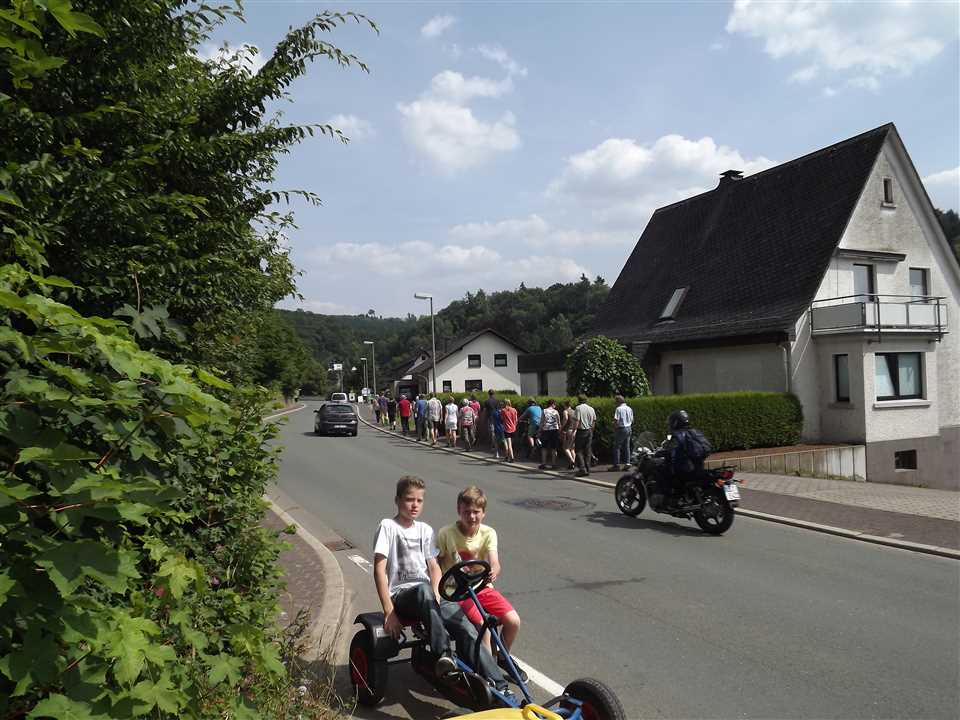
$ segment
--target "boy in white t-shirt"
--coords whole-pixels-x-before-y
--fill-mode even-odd
[[[404,476],[397,483],[395,501],[398,511],[395,517],[382,520],[374,537],[374,579],[385,617],[384,630],[393,637],[398,638],[404,625],[402,619],[421,621],[428,631],[430,649],[439,656],[435,670],[437,676],[442,678],[458,672],[449,641],[452,633],[461,657],[471,659],[478,638],[476,631],[457,603],[440,600],[438,588],[441,575],[432,527],[417,520],[424,504],[425,482],[416,476]],[[507,684],[488,650],[481,648],[478,672],[493,683],[498,690],[505,691]]]

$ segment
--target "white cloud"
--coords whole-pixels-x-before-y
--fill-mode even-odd
[[[277,307],[290,310],[300,309],[321,314],[334,315],[355,315],[360,312],[355,308],[334,302],[306,299],[301,301],[294,298],[287,298],[277,304]]]
[[[411,147],[434,168],[444,174],[452,175],[485,162],[496,154],[513,150],[521,146],[515,119],[511,111],[504,111],[496,120],[480,120],[466,103],[477,98],[497,99],[513,91],[513,82],[511,74],[500,81],[476,76],[468,77],[451,70],[445,70],[432,78],[429,88],[418,99],[408,103],[398,103],[397,107],[403,118],[404,134]]]
[[[819,73],[819,67],[815,64],[800,69],[791,74],[789,81],[795,83],[799,83],[803,84],[808,83],[814,79]]]
[[[456,22],[456,17],[449,15],[439,15],[433,17],[425,24],[420,28],[421,36],[427,38],[435,38],[440,36]]]
[[[338,129],[351,140],[357,140],[370,137],[376,134],[371,122],[353,115],[337,114],[328,120],[327,123]]]
[[[591,275],[590,271],[571,258],[536,255],[515,257],[481,245],[444,244],[440,245],[418,241],[389,245],[381,243],[340,243],[316,249],[307,256],[308,265],[318,268],[336,267],[340,276],[352,276],[360,272],[370,272],[389,279],[422,280],[449,288],[457,297],[463,293],[464,272],[470,284],[491,289],[514,287],[521,282],[538,283],[568,282],[578,279],[582,274]]]
[[[880,83],[878,79],[872,76],[859,76],[848,79],[847,86],[867,90],[873,92],[878,92],[880,88]]]
[[[830,86],[825,86],[822,91],[823,96],[829,98],[835,97],[839,93],[836,89]]]
[[[548,185],[547,196],[562,201],[570,206],[587,208],[596,220],[609,227],[635,229],[638,224],[645,221],[656,208],[716,187],[719,173],[729,169],[738,169],[748,175],[773,166],[774,162],[764,157],[747,158],[733,148],[718,144],[710,137],[692,140],[673,134],[661,137],[651,144],[644,144],[632,139],[611,138],[590,149],[567,158],[565,167],[557,178]]]
[[[720,41],[715,41],[708,46],[708,50],[715,52],[723,51],[727,49],[727,45]]]
[[[525,218],[506,219],[501,221],[459,224],[451,228],[449,232],[450,237],[461,242],[495,242],[507,247],[516,247],[520,242],[535,248],[570,249],[611,245],[623,241],[623,237],[609,232],[584,230],[568,228],[555,228],[539,215],[534,213]]]
[[[951,209],[960,211],[960,166],[931,174],[923,178],[923,182],[935,206],[943,210]]]
[[[520,66],[516,61],[512,59],[505,49],[499,46],[481,45],[476,49],[482,56],[498,64],[509,76],[518,75],[522,77],[526,77],[528,70],[524,67]]]
[[[431,82],[429,94],[435,97],[449,100],[457,104],[462,104],[476,97],[496,98],[513,91],[513,82],[509,76],[501,81],[497,81],[481,77],[465,77],[456,71],[446,70],[434,76]]]
[[[839,2],[800,0],[777,2],[756,2],[752,0],[736,0],[726,25],[727,33],[738,33],[762,40],[766,54],[777,60],[794,57],[809,63],[790,77],[802,76],[813,65],[841,74],[854,73],[856,77],[848,84],[870,90],[877,89],[881,80],[889,75],[906,76],[938,55],[957,35],[957,5],[953,3],[919,2]]]
[[[211,42],[205,42],[194,51],[201,60],[219,65],[226,64],[236,67],[243,67],[253,75],[262,68],[266,61],[257,46],[247,43],[241,43],[235,47],[226,42],[219,46]]]

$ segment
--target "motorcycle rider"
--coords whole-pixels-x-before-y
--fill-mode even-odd
[[[670,502],[675,488],[682,489],[687,482],[696,478],[703,470],[703,462],[710,449],[709,444],[701,431],[691,427],[688,412],[681,409],[671,413],[668,418],[670,437],[664,444],[658,454],[666,459],[663,470],[658,479],[658,490],[662,497],[656,499],[660,502]]]

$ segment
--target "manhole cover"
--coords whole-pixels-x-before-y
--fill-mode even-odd
[[[534,510],[557,510],[561,511],[580,510],[585,510],[594,506],[594,503],[572,498],[564,497],[540,498],[526,498],[512,501],[511,504],[524,508]]]
[[[333,540],[325,542],[324,544],[330,551],[337,551],[349,549],[353,549],[354,547],[349,541],[342,539]]]

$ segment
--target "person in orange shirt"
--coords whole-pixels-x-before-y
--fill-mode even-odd
[[[505,461],[510,462],[514,462],[515,458],[512,442],[517,429],[518,416],[516,410],[509,399],[504,399],[501,411],[501,420],[504,426],[505,448]]]

